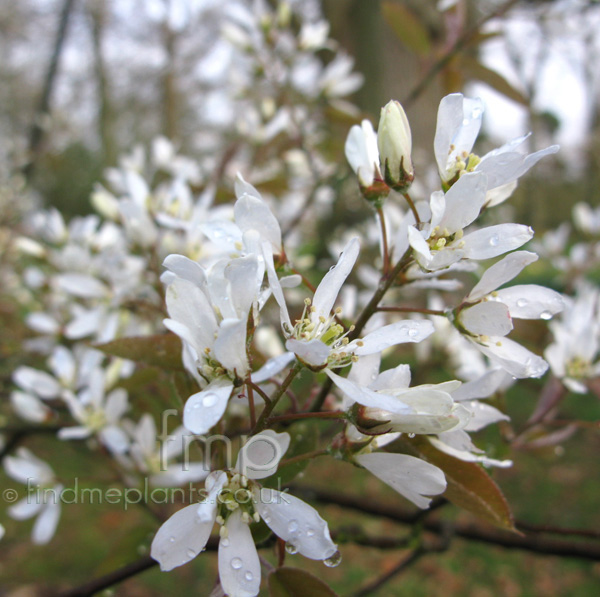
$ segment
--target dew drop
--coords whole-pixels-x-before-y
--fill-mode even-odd
[[[526,299],[522,298],[519,298],[516,303],[519,308],[522,308],[526,306],[528,301]]]
[[[291,555],[298,553],[298,547],[292,543],[290,542],[286,542],[285,547],[286,552]]]
[[[199,402],[195,402],[197,403],[194,403],[192,408],[195,409],[196,409],[200,408],[201,404]]]
[[[174,536],[170,536],[172,537],[169,537],[169,542],[171,543],[175,543],[176,539]]]
[[[540,314],[540,318],[544,320],[548,320],[552,318],[552,313],[548,311],[544,311]]]
[[[248,571],[245,574],[245,579],[248,581],[252,581],[253,577],[253,576],[252,572]]]
[[[333,555],[323,561],[324,565],[328,567],[336,567],[341,563],[342,559],[341,553],[337,550]]]
[[[263,517],[265,523],[268,524],[271,522],[271,517],[267,515]]]
[[[410,438],[414,438],[416,434],[414,433],[409,433],[408,436]]]
[[[411,328],[408,332],[408,336],[412,338],[416,337],[418,333],[418,330],[414,328]]]
[[[307,536],[310,537],[314,536],[315,534],[315,530],[309,527],[306,532]]]
[[[288,530],[290,533],[294,533],[298,531],[299,526],[297,521],[294,519],[292,519],[288,524]]]
[[[231,560],[231,566],[234,570],[238,570],[243,566],[243,562],[242,561],[239,557],[236,557]]]
[[[489,244],[494,247],[498,245],[499,243],[499,237],[497,234],[493,234],[490,238],[489,240]]]
[[[227,538],[223,538],[222,540],[221,538],[220,544],[224,547],[228,547],[230,543],[229,539]]]
[[[188,548],[186,553],[189,558],[193,558],[197,555],[195,550],[191,548]]]
[[[218,399],[218,396],[214,393],[210,392],[205,395],[202,400],[202,404],[205,408],[209,408],[215,405]]]

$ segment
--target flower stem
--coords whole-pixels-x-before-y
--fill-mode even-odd
[[[421,220],[420,219],[414,203],[411,197],[408,192],[403,192],[405,193],[402,193],[408,204],[415,218],[416,223],[419,228],[420,228],[421,224]]]
[[[289,372],[287,376],[281,385],[270,398],[270,402],[267,402],[257,422],[252,431],[251,435],[254,435],[265,429],[269,416],[275,407],[280,398],[284,395],[288,387],[296,376],[299,373],[303,366],[300,362],[296,362],[293,368]]]
[[[382,207],[378,207],[377,212],[380,224],[382,241],[383,253],[383,270],[384,276],[389,271],[390,265],[390,258],[387,235],[384,213]]]

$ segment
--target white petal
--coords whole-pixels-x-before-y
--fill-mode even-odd
[[[26,325],[33,330],[39,333],[52,335],[58,332],[60,328],[60,326],[56,320],[48,314],[40,312],[36,312],[34,313],[30,313],[26,318]]]
[[[529,264],[537,261],[538,257],[535,253],[524,251],[518,251],[508,255],[487,269],[482,275],[480,280],[471,291],[467,297],[468,301],[474,301],[483,297],[515,277]]]
[[[488,404],[476,400],[472,401],[463,402],[466,408],[470,410],[473,416],[469,422],[464,428],[465,431],[470,432],[476,432],[491,424],[504,420],[510,420],[510,417]]]
[[[114,423],[118,422],[129,408],[127,392],[122,388],[117,388],[109,393],[107,397],[104,409],[107,419],[110,423]]]
[[[354,352],[359,356],[380,352],[386,348],[400,343],[411,342],[419,342],[426,338],[434,332],[434,327],[431,321],[427,320],[403,320],[388,325],[373,331],[357,342],[358,346]]]
[[[47,501],[44,508],[36,520],[32,530],[32,543],[39,545],[46,544],[51,540],[54,535],[60,518],[61,510],[61,506],[59,494],[54,497],[47,495],[45,498]]]
[[[311,366],[318,367],[325,365],[331,352],[331,348],[318,339],[314,339],[307,342],[297,340],[292,338],[287,340],[286,345],[285,345],[288,350],[294,352],[300,360]]]
[[[447,229],[451,233],[461,230],[471,223],[477,218],[486,199],[487,182],[487,178],[484,174],[477,172],[473,172],[462,175],[459,179],[448,191],[445,196],[445,200],[446,206],[444,215],[439,224],[441,230]]]
[[[475,343],[479,350],[489,357],[493,362],[497,363],[513,376],[519,378],[540,377],[546,372],[548,365],[542,358],[536,355],[517,343],[505,337],[491,337],[487,343]]]
[[[438,495],[444,492],[446,488],[446,482],[443,472],[435,466],[422,460],[408,455],[385,453],[372,453],[355,456],[355,460],[362,466],[420,508],[427,508],[431,500],[425,496]]]
[[[130,444],[128,436],[123,429],[114,425],[108,425],[98,432],[98,436],[101,442],[114,454],[124,454],[128,449]]]
[[[234,208],[235,220],[240,229],[244,232],[251,230],[256,230],[262,238],[269,241],[273,247],[274,251],[281,252],[281,231],[277,220],[265,202],[258,198],[244,193],[236,202]]]
[[[479,462],[486,466],[496,466],[504,468],[512,466],[512,461],[507,460],[502,461],[489,458],[483,454],[472,443],[467,433],[461,430],[443,433],[439,438],[433,437],[428,438],[431,444],[439,450],[461,460],[468,462]]]
[[[394,368],[385,371],[379,374],[375,381],[372,382],[369,387],[374,390],[379,390],[379,391],[404,389],[409,387],[411,378],[410,365],[402,364]]]
[[[259,270],[258,260],[256,255],[248,255],[248,256],[232,259],[225,268],[224,274],[231,284],[231,296],[236,314],[242,317],[246,316],[249,312],[253,303],[256,299],[259,288],[257,277]]]
[[[13,371],[13,381],[25,390],[38,396],[44,399],[51,399],[57,397],[60,392],[60,385],[53,376],[47,373],[30,367],[22,366]]]
[[[32,492],[26,497],[14,504],[10,506],[7,510],[8,515],[15,520],[25,520],[33,517],[41,510],[44,504],[43,497],[39,492]]]
[[[479,260],[492,258],[513,250],[521,246],[530,240],[533,236],[533,230],[527,226],[516,224],[501,224],[494,226],[490,226],[465,235],[462,240],[465,256],[471,259]]]
[[[503,386],[509,378],[507,372],[501,369],[495,369],[485,373],[484,375],[475,380],[462,384],[460,388],[452,392],[452,398],[456,401],[470,400],[476,398],[486,398],[490,396]]]
[[[257,371],[252,374],[251,378],[253,383],[261,383],[275,376],[291,363],[295,358],[295,354],[292,352],[287,352],[270,359]]]
[[[218,556],[219,579],[224,593],[230,597],[256,597],[260,589],[261,575],[260,560],[248,525],[241,520],[241,511],[238,509],[231,514],[225,523],[228,533],[227,538],[222,538],[219,543]]]
[[[282,289],[281,283],[277,276],[274,264],[272,246],[268,243],[264,242],[262,245],[269,285],[280,308],[280,319],[286,333],[290,333],[293,327],[291,323]]]
[[[150,479],[151,484],[156,487],[178,487],[186,484],[204,480],[210,472],[210,468],[206,465],[202,463],[176,463],[168,467],[166,471],[152,475]]]
[[[327,523],[312,506],[286,492],[280,492],[262,487],[256,505],[257,510],[265,522],[278,537],[296,547],[301,554],[310,559],[319,560],[328,559],[336,553],[337,547],[331,539]]]
[[[353,383],[353,382],[334,373],[329,370],[325,370],[325,373],[331,378],[334,383],[348,398],[365,406],[381,409],[393,413],[407,414],[413,412],[412,408],[394,396],[374,391],[368,388],[359,386]]]
[[[25,448],[19,448],[17,451],[17,456],[6,456],[3,461],[4,468],[7,474],[14,479],[22,483],[39,484],[44,485],[54,478],[54,473],[48,464],[35,456],[30,451]]]
[[[172,319],[186,326],[190,331],[194,340],[194,348],[201,354],[205,347],[212,347],[217,329],[217,324],[213,309],[205,294],[194,284],[182,279],[176,279],[166,289],[166,302],[169,315]]]
[[[210,536],[213,527],[216,514],[217,504],[216,500],[212,500],[212,503],[190,505],[175,513],[159,528],[151,546],[151,557],[159,562],[161,570],[168,571],[184,564],[196,557],[205,546]],[[208,514],[200,517],[199,513],[201,508]]]
[[[460,324],[468,331],[477,335],[500,336],[504,336],[510,332],[513,328],[508,307],[504,303],[493,301],[483,301],[462,310],[458,318]]]
[[[235,371],[240,378],[244,378],[248,370],[248,362],[246,352],[246,333],[247,323],[245,319],[225,319],[219,324],[218,336],[214,344],[213,350],[216,359],[224,368],[231,372]]]
[[[53,351],[49,360],[49,364],[56,376],[66,385],[72,385],[75,380],[76,364],[72,352],[63,346],[57,346]]]
[[[413,226],[409,226],[407,232],[408,230],[408,236],[409,244],[422,260],[426,262],[430,261],[432,259],[432,255],[429,246],[420,231],[419,231]]]
[[[30,422],[41,423],[52,419],[52,410],[48,407],[38,398],[32,395],[17,391],[13,391],[10,396],[11,405],[16,414],[21,418]]]
[[[318,322],[320,317],[328,318],[343,284],[350,273],[358,257],[360,247],[359,238],[353,237],[344,248],[336,265],[332,267],[324,277],[316,290],[312,303],[314,310],[310,316],[312,321]]]
[[[80,439],[85,439],[91,436],[91,431],[87,427],[81,426],[74,426],[70,427],[67,427],[60,429],[57,435],[59,439],[63,440]]]
[[[497,294],[496,298],[508,306],[511,317],[525,319],[537,319],[539,318],[548,319],[553,315],[563,310],[564,306],[562,295],[551,289],[536,285],[518,285],[499,290]]]
[[[108,296],[108,288],[96,278],[90,275],[74,273],[57,275],[55,279],[60,289],[73,295],[80,298],[100,298]]]
[[[447,170],[454,162],[457,155],[465,152],[470,153],[480,128],[483,114],[483,103],[479,98],[475,99],[464,98],[461,93],[454,93],[443,98],[440,103],[438,111],[436,132],[434,142],[434,151],[440,174],[445,178]]]
[[[193,433],[198,434],[203,434],[208,432],[222,417],[227,407],[228,400],[233,389],[233,385],[229,379],[225,378],[220,378],[210,383],[203,391],[192,395],[187,401],[184,410],[183,420],[185,428]]]
[[[279,433],[271,430],[267,430],[249,438],[239,453],[235,469],[237,471],[251,479],[260,479],[268,477],[275,473],[280,461],[287,450],[290,442],[290,436],[287,432]]]
[[[173,254],[166,257],[162,265],[179,277],[192,283],[199,288],[202,288],[206,286],[206,275],[203,268],[198,263],[193,261],[187,257],[182,255]]]

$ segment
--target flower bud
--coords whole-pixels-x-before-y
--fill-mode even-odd
[[[404,191],[409,187],[415,177],[411,158],[412,142],[410,127],[404,110],[399,102],[392,100],[382,109],[378,129],[378,145],[381,163],[384,170],[384,177],[387,184],[395,190]]]

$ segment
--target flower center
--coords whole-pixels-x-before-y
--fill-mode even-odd
[[[225,537],[227,532],[225,524],[228,517],[236,510],[240,510],[242,521],[247,524],[260,521],[260,516],[255,507],[253,496],[254,482],[239,473],[227,473],[228,477],[228,481],[220,492],[217,497],[217,515],[216,520],[221,526],[220,535]]]

